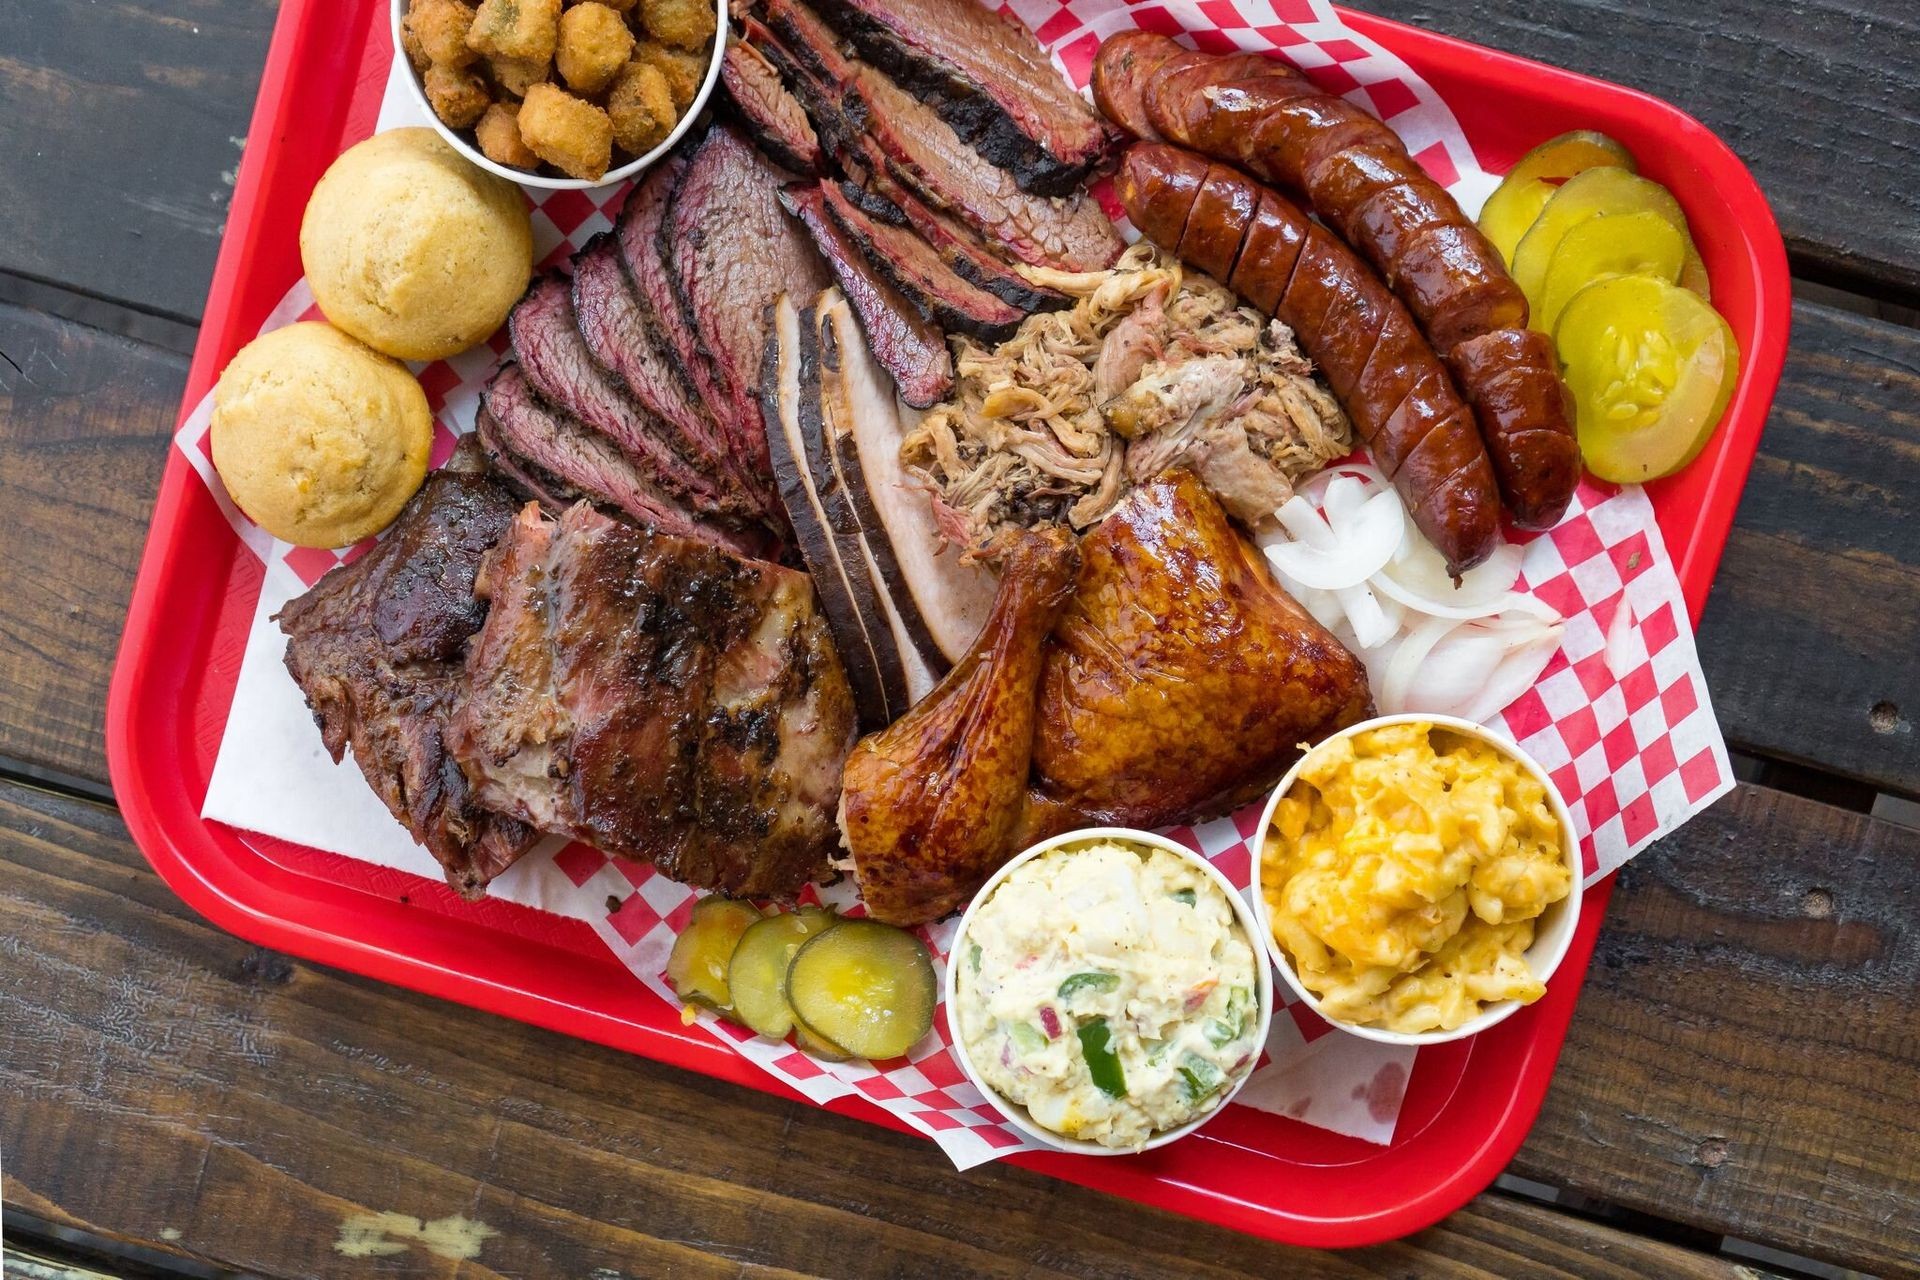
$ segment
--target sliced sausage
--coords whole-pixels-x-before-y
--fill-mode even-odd
[[[1243,54],[1207,55],[1187,51],[1166,37],[1134,33],[1123,46],[1134,76],[1109,76],[1102,108],[1123,124],[1145,120],[1155,133],[1305,194],[1320,218],[1344,236],[1378,269],[1418,322],[1433,350],[1447,357],[1474,411],[1486,450],[1496,458],[1503,498],[1518,523],[1531,527],[1564,511],[1579,477],[1578,448],[1565,394],[1547,394],[1558,368],[1522,350],[1528,306],[1496,251],[1448,193],[1419,167],[1393,129],[1363,110],[1276,64],[1262,64]],[[1514,337],[1480,344],[1471,360],[1458,360],[1459,348],[1499,333]],[[1095,62],[1094,78],[1100,83],[1105,47]]]
[[[1205,166],[1196,182],[1193,154],[1164,144],[1138,144],[1125,153],[1115,187],[1136,228],[1164,248],[1203,237],[1212,243],[1235,239],[1240,253],[1225,277],[1250,301],[1292,327],[1304,351],[1321,366],[1359,432],[1408,503],[1417,525],[1458,573],[1489,554],[1498,537],[1499,496],[1495,476],[1468,409],[1401,303],[1343,242],[1277,193],[1222,165]],[[1374,353],[1389,344],[1398,367],[1374,366]],[[1209,228],[1213,219],[1242,220],[1244,227]],[[1227,195],[1237,185],[1246,195]]]
[[[1210,172],[1197,194],[1176,252],[1180,259],[1223,282],[1227,281],[1257,207],[1258,187],[1220,169],[1217,174]]]
[[[1579,478],[1580,456],[1573,434],[1535,425],[1557,416],[1570,425],[1576,421],[1572,397],[1557,372],[1557,361],[1550,338],[1532,329],[1509,328],[1470,339],[1456,347],[1448,361],[1461,385],[1472,389],[1469,395],[1484,432],[1492,424],[1486,442],[1515,524],[1528,529],[1550,528],[1560,520]]]

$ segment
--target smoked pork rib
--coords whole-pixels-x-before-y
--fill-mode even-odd
[[[335,569],[276,615],[289,639],[284,663],[307,699],[330,756],[338,763],[348,746],[370,785],[394,815],[441,864],[451,887],[472,900],[534,842],[537,833],[518,820],[481,809],[443,739],[459,685],[464,644],[480,627],[487,608],[472,590],[481,560],[511,524],[516,503],[487,473],[476,444],[463,444],[446,467],[431,474],[376,548],[350,564]]]
[[[854,737],[853,700],[805,575],[698,542],[637,530],[579,503],[552,522],[530,504],[516,519],[479,582],[492,607],[467,659],[461,704],[448,739],[482,802],[544,831],[588,842],[610,854],[649,861],[670,878],[733,895],[785,897],[829,873],[842,765]]]

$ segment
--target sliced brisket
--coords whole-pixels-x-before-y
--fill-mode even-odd
[[[931,323],[993,343],[1006,339],[1016,330],[1026,314],[959,276],[916,231],[874,217],[848,196],[838,184],[824,183],[821,188],[827,211],[840,229],[917,309]]]
[[[777,163],[797,173],[815,174],[823,170],[823,158],[818,138],[803,106],[783,82],[781,73],[764,54],[740,40],[729,41],[722,58],[721,81],[735,113],[760,149]]]
[[[687,410],[713,419],[710,409],[722,403],[722,391],[713,369],[680,308],[660,244],[660,230],[667,207],[687,165],[683,148],[655,166],[628,196],[615,230],[625,265],[639,299],[666,345],[666,351],[686,394]],[[736,455],[735,472],[758,476],[751,455]],[[732,454],[731,438],[721,433]]]
[[[493,607],[466,661],[463,702],[448,739],[485,802],[547,831],[586,841],[611,854],[651,861],[670,878],[736,895],[790,897],[810,880],[828,876],[841,768],[855,733],[848,688],[804,575],[695,542],[634,530],[580,504],[552,523],[531,507],[519,515],[482,581]]]
[[[684,496],[690,506],[702,512],[741,512],[744,505],[740,495],[680,456],[671,444],[672,433],[655,417],[614,384],[594,359],[578,329],[568,277],[555,271],[539,277],[508,317],[512,345],[531,387],[549,404],[568,413],[585,426],[604,435],[631,459],[636,467],[657,489]]]
[[[738,507],[755,511],[765,505],[710,417],[692,401],[649,308],[640,300],[622,262],[618,241],[605,232],[590,240],[574,260],[573,299],[579,331],[593,357],[664,429],[663,435],[681,457],[733,493]]]
[[[826,214],[823,194],[819,185],[793,185],[781,195],[789,210],[802,222],[835,275],[859,319],[873,353],[892,377],[901,398],[914,407],[926,408],[945,398],[953,387],[954,369],[943,332],[914,309]]]
[[[449,883],[465,897],[474,898],[538,838],[528,826],[480,807],[444,742],[467,640],[481,627],[487,606],[474,595],[474,580],[482,559],[511,523],[516,503],[508,491],[488,476],[476,446],[464,444],[447,466],[431,474],[376,547],[356,561],[333,570],[276,616],[288,638],[284,663],[307,699],[330,756],[338,763],[349,746],[368,782],[400,823],[441,863]]]
[[[972,144],[987,160],[1011,172],[1023,191],[1041,195],[1066,195],[1105,162],[1115,142],[1113,132],[1063,78],[1031,32],[1017,20],[971,0],[820,0],[822,14],[854,44],[862,56],[926,99],[962,139]]]
[[[872,191],[846,192],[869,212],[884,217],[883,207],[895,211],[893,221],[912,227],[957,275],[1025,313],[1063,309],[1074,300],[1062,292],[1029,282],[984,243],[977,233],[951,216],[932,207],[883,175]]]
[[[477,433],[496,465],[528,495],[558,512],[583,498],[650,528],[751,553],[764,548],[762,533],[705,518],[650,481],[631,460],[607,438],[583,426],[564,411],[554,410],[536,396],[520,365],[508,363],[496,373],[486,389],[476,424]]]
[[[1022,192],[1010,173],[977,153],[934,110],[873,67],[846,56],[832,30],[801,0],[762,0],[767,23],[804,75],[794,86],[853,178],[866,182],[883,171],[1021,261],[1070,271],[1103,270],[1119,256],[1123,243],[1098,204],[1081,193],[1054,200]],[[821,123],[821,113],[829,113],[835,122],[831,128]]]
[[[831,278],[806,233],[785,213],[778,198],[782,177],[733,127],[724,124],[713,127],[692,154],[660,224],[659,242],[681,310],[702,351],[710,356],[723,399],[712,407],[727,429],[734,449],[752,460],[759,474],[771,475],[767,441],[757,391],[757,379],[767,335],[767,307],[783,293],[811,299]]]

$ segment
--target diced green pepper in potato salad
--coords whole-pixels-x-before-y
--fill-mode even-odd
[[[1255,952],[1222,888],[1197,868],[1164,850],[1095,838],[1060,848],[1016,869],[976,910],[963,940],[964,964],[956,977],[957,1029],[982,1080],[1052,1132],[1126,1150],[1212,1111],[1257,1056],[1258,1003]]]

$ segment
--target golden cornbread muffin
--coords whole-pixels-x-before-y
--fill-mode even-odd
[[[213,459],[231,497],[246,515],[278,538],[298,545],[329,548],[348,546],[385,528],[425,480],[433,428],[425,393],[405,366],[370,349],[327,324],[305,321],[267,333],[245,346],[226,367],[215,388],[210,430]]]
[[[317,185],[305,211],[300,238],[302,262],[315,299],[329,322],[381,352],[403,359],[430,360],[452,355],[481,341],[497,329],[529,283],[534,247],[525,201],[516,185],[473,166],[430,128],[392,129],[358,144],[336,159]]]

